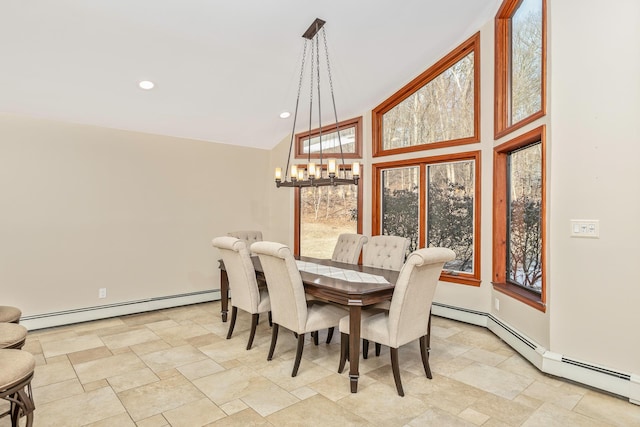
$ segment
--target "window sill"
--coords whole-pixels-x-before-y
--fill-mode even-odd
[[[448,274],[442,273],[439,280],[444,282],[448,282],[465,285],[479,287],[481,283],[480,280],[472,277],[466,276]]]
[[[523,289],[518,286],[507,283],[499,283],[493,282],[493,288],[497,291],[509,296],[542,312],[546,312],[546,304],[542,300],[540,295]]]

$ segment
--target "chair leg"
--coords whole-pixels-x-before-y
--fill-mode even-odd
[[[425,373],[428,379],[432,379],[432,375],[429,364],[429,349],[427,344],[428,336],[425,335],[419,338],[420,348],[422,359],[423,366],[425,371]]]
[[[304,345],[304,338],[305,334],[301,333],[298,337],[296,356],[292,373],[292,377],[296,377],[300,363]]]
[[[252,313],[252,321],[249,339],[248,342],[246,349],[248,350],[251,349],[253,341],[255,336],[256,328],[258,324],[259,320],[259,315],[258,313],[254,313],[253,315]]]
[[[381,350],[381,344],[379,343],[375,343],[375,354],[377,358],[380,354]]]
[[[344,333],[341,333],[341,345],[340,360],[339,364],[338,373],[342,373],[344,369],[346,361],[348,357],[349,349],[349,335]]]
[[[331,341],[333,336],[334,331],[334,327],[330,327],[328,330],[328,334],[327,337],[326,342],[328,345]]]
[[[279,324],[275,323],[274,322],[272,329],[272,334],[271,343],[267,359],[269,361],[273,360],[272,359],[275,348],[278,335]]]
[[[363,355],[363,359],[367,359],[368,357],[369,341],[365,339],[362,340],[362,345],[363,349],[362,351]]]
[[[391,362],[393,374],[398,394],[401,396],[404,396],[404,392],[402,387],[399,368],[398,359],[398,349],[396,348],[390,347]]]
[[[237,316],[237,310],[238,310],[236,306],[232,306],[232,313],[230,322],[228,332],[226,339],[230,339],[232,335],[234,329]]]
[[[270,328],[271,327],[273,326],[272,318],[272,314],[270,310],[268,313],[268,319]]]
[[[311,337],[312,335],[314,345],[316,345],[316,347],[319,343],[319,331],[315,331],[311,333]]]

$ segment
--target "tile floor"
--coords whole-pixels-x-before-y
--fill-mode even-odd
[[[213,302],[30,332],[25,349],[36,355],[37,363],[33,386],[36,407],[34,426],[152,427],[247,426],[546,426],[640,426],[640,408],[623,399],[542,374],[492,333],[483,328],[437,317],[433,321],[431,363],[434,378],[428,381],[422,369],[417,341],[400,349],[401,373],[406,397],[397,396],[390,367],[388,349],[383,348],[381,356],[362,360],[358,394],[349,393],[348,367],[342,375],[338,374],[339,334],[328,344],[306,344],[298,376],[290,377],[296,341],[292,334],[281,332],[274,360],[266,362],[271,332],[266,319],[261,319],[253,348],[246,352],[250,315],[240,312],[233,339],[225,340],[228,324],[220,321],[220,302]],[[0,419],[0,427],[10,426],[9,419]]]

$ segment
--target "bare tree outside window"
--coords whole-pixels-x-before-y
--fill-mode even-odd
[[[419,248],[419,210],[420,206],[419,181],[419,166],[391,169],[382,171],[382,223],[381,234],[386,235],[392,235],[405,237],[410,239],[409,253]]]
[[[542,289],[542,171],[541,143],[536,143],[510,153],[508,157],[508,184],[508,203],[509,209],[507,221],[508,243],[507,276],[508,280],[530,290],[540,293]]]
[[[383,115],[382,122],[382,145],[384,150],[452,140],[470,137],[474,135],[474,53],[471,52]]]
[[[511,67],[511,125],[541,110],[542,82],[542,47],[543,41],[542,34],[543,30],[542,19],[542,0],[523,0],[511,19]]]

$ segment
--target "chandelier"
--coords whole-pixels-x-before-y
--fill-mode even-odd
[[[284,178],[280,167],[275,169],[275,181],[277,187],[315,187],[320,186],[358,184],[360,173],[360,165],[357,161],[351,164],[351,178],[347,178],[347,168],[345,164],[331,76],[325,29],[322,28],[326,21],[316,18],[302,36],[305,40],[294,115],[289,152]],[[305,62],[309,43],[311,63],[309,70],[310,91],[309,102],[309,131],[311,127],[311,122],[314,112],[314,90],[316,90],[316,100],[319,126],[319,165],[311,161],[311,131],[307,137],[308,149],[308,163],[304,165],[290,164],[295,136],[296,125],[305,69]],[[334,158],[326,158],[326,166],[323,157],[323,142],[320,80],[320,34],[322,38],[327,70],[326,74],[329,84],[331,101],[340,151],[341,162]]]

